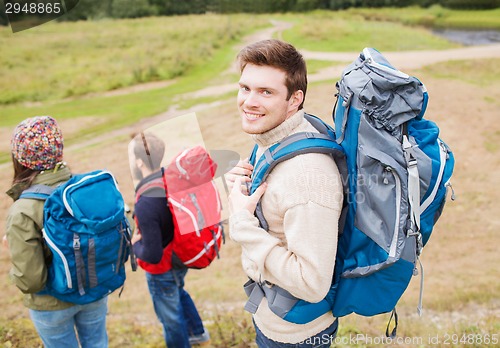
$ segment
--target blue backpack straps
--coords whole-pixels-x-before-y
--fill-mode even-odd
[[[256,145],[248,161],[255,166],[249,191],[251,195],[263,181],[264,182],[275,166],[282,162],[298,155],[309,153],[318,153],[329,154],[334,159],[341,174],[346,172],[345,157],[342,149],[335,140],[334,133],[332,129],[320,119],[315,116],[305,114],[305,118],[321,133],[309,132],[302,132],[290,135],[279,143],[275,144],[265,151],[255,164],[257,147]],[[326,298],[318,303],[313,304],[296,298],[285,290],[275,285],[256,283],[250,279],[244,286],[248,299],[245,309],[254,314],[264,296],[266,297],[270,309],[277,315],[287,321],[299,324],[307,323],[330,311],[332,304]],[[259,201],[255,214],[262,228],[268,231],[268,226]]]
[[[45,185],[40,184],[36,184],[23,191],[19,198],[20,199],[31,199],[42,200],[44,201],[54,192],[55,188]]]
[[[295,156],[308,153],[320,153],[332,155],[342,176],[348,172],[345,163],[344,152],[342,148],[336,143],[333,130],[319,118],[313,115],[305,114],[305,118],[321,133],[307,132],[302,132],[290,135],[278,143],[273,145],[265,151],[255,164],[256,158],[257,145],[255,146],[248,161],[254,166],[251,185],[248,193],[252,194],[267,177],[276,165]],[[268,225],[265,219],[259,202],[256,209],[256,215],[262,227],[267,231]]]
[[[43,201],[46,201],[51,194],[53,193],[56,188],[41,184],[35,184],[23,191],[19,197],[19,199],[31,199]],[[43,295],[48,295],[48,291],[45,289],[43,289],[36,294]]]

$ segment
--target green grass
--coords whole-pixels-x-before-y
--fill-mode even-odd
[[[216,83],[221,80],[221,73],[234,61],[235,51],[233,47],[237,41],[236,36],[222,47],[213,50],[212,54],[196,65],[186,70],[185,75],[177,78],[174,83],[166,87],[132,93],[107,97],[99,95],[87,98],[57,99],[64,89],[52,88],[50,92],[55,100],[32,104],[18,103],[0,106],[0,127],[12,127],[24,118],[39,115],[51,115],[61,120],[83,117],[93,117],[99,121],[84,127],[65,139],[68,146],[86,137],[97,135],[132,124],[143,118],[153,116],[165,111],[178,100],[178,96]],[[326,37],[333,26],[337,26],[344,21],[350,24],[341,30],[352,30],[360,20],[359,18],[332,20],[332,12],[317,11],[306,15],[282,15],[281,19],[295,22],[297,27],[285,33],[284,37],[298,35],[291,41],[301,48],[326,50],[357,49],[368,44],[368,42],[355,41],[348,35],[340,35],[338,40],[328,40]],[[85,29],[88,37],[98,36],[97,32],[106,24],[117,26],[128,24],[144,24],[145,29],[134,27],[139,38],[143,29],[147,34],[151,27],[162,23],[157,17],[132,21],[78,23],[56,23],[41,27],[44,31],[40,33],[32,33],[26,30],[25,42],[33,42],[36,37],[41,36],[40,40],[55,47],[62,47],[70,35],[65,33],[70,28],[75,32]],[[479,84],[490,84],[497,80],[500,75],[498,59],[476,61],[464,61],[444,63],[428,67],[424,70],[435,76],[445,78],[460,79]],[[208,103],[229,97],[230,93],[217,97],[206,97],[180,101],[180,108],[187,108],[200,103]],[[378,30],[389,32],[399,31],[407,35],[417,37],[420,29],[405,28],[408,32],[393,28],[398,23],[379,23]],[[36,61],[22,65],[23,76],[31,77],[32,83],[37,82],[36,74],[39,68]],[[28,84],[24,89],[15,81],[0,88],[27,96],[31,93]],[[313,60],[308,62],[309,73],[313,73],[334,63]],[[251,16],[239,16],[221,21],[232,25],[250,20]],[[315,39],[306,33],[310,30],[305,22],[315,23],[315,28],[325,28],[317,31]],[[15,49],[0,57],[4,61],[12,60],[22,49]],[[79,49],[70,45],[62,50],[69,56],[78,55]],[[359,32],[374,30],[373,23],[367,22],[359,27]],[[11,158],[7,152],[0,152],[0,163],[6,162]],[[90,65],[99,49],[95,48],[95,52],[90,52],[86,65]],[[369,42],[379,49],[390,50],[395,47],[377,46],[376,42]],[[228,75],[222,78],[231,83],[237,76]],[[425,45],[426,49],[434,47],[430,40]],[[102,75],[98,79],[106,82],[108,75]],[[6,69],[1,69],[0,74],[12,74]],[[258,23],[265,23],[264,17],[259,17]],[[110,37],[100,43],[93,43],[94,47],[98,47]],[[0,40],[5,40],[5,32],[1,33]],[[22,41],[17,36],[8,40]],[[354,33],[360,41],[362,35]],[[87,55],[83,53],[82,60],[87,59]],[[151,63],[157,61],[151,56]],[[390,45],[397,45],[395,40]],[[39,59],[41,63],[47,59]],[[119,32],[121,27],[114,29]],[[42,49],[41,56],[46,52]],[[133,70],[132,65],[127,71]],[[74,36],[85,35],[80,33]],[[50,71],[45,75],[50,76]]]
[[[496,130],[485,134],[484,146],[487,151],[491,153],[496,153],[499,151],[500,147],[500,131]]]
[[[237,41],[235,36],[223,46],[214,51],[210,56],[206,56],[194,66],[186,71],[186,75],[176,79],[174,84],[161,88],[132,93],[125,95],[107,96],[96,96],[89,98],[80,98],[66,99],[40,103],[29,106],[22,103],[0,106],[0,127],[12,127],[24,118],[39,115],[50,115],[62,120],[66,119],[91,116],[101,120],[95,124],[83,128],[72,137],[64,139],[68,145],[78,141],[87,136],[93,136],[134,123],[143,118],[155,115],[168,110],[178,95],[196,90],[210,84],[234,61],[235,53],[233,46]],[[5,153],[0,153],[0,163],[7,160],[11,157]],[[6,86],[10,91],[16,89],[15,83]],[[26,74],[35,67],[25,66]],[[96,25],[91,29],[97,32],[100,28]],[[158,19],[148,19],[156,23]],[[264,19],[255,23],[265,23]],[[107,78],[99,76],[100,81]],[[245,20],[251,20],[248,15]],[[236,25],[234,19],[230,22]],[[28,93],[29,87],[27,91],[18,93]],[[67,52],[72,52],[70,47]],[[56,25],[68,25],[64,23]]]
[[[247,27],[254,30],[267,24],[267,15],[211,15],[201,15],[79,22],[48,23],[13,35],[7,27],[0,29],[0,45],[6,48],[0,57],[0,80],[10,82],[0,85],[0,104],[49,101],[112,90],[146,82],[166,80],[182,76],[192,75],[192,69],[203,65],[221,50],[248,33]],[[443,39],[437,38],[422,28],[410,28],[404,25],[456,26],[500,28],[500,10],[480,11],[454,11],[436,7],[428,9],[413,8],[397,9],[353,9],[346,11],[316,11],[305,14],[272,15],[278,18],[296,23],[295,27],[285,32],[283,38],[305,49],[329,51],[352,51],[367,46],[373,46],[385,51],[390,50],[446,48],[453,46]]]
[[[375,8],[350,9],[344,12],[352,16],[362,16],[365,20],[374,21],[390,21],[412,26],[423,26],[433,28],[481,29],[485,29],[500,30],[500,8],[489,10],[456,10],[446,9],[436,5],[426,9],[417,7],[401,8],[383,8],[373,9]]]
[[[0,85],[0,104],[9,104],[27,101],[32,102],[54,100],[110,90],[146,82],[171,79],[182,76],[193,76],[193,69],[204,65],[249,32],[247,28],[254,30],[268,24],[261,16],[235,15],[211,15],[165,17],[119,20],[107,20],[91,22],[74,22],[50,23],[15,34],[11,33],[8,27],[0,28],[0,46],[9,48],[3,50],[0,59],[0,80],[9,82]]]
[[[422,71],[438,78],[445,79],[460,80],[478,86],[489,86],[500,82],[500,59],[496,58],[494,59],[462,60],[450,61],[431,65],[423,68]]]
[[[344,65],[346,66],[352,62],[342,62],[328,61],[316,60],[312,59],[310,60],[306,60],[308,74],[313,74],[317,73],[323,69],[331,66],[338,65]]]
[[[21,318],[13,320],[5,321],[0,322],[0,342],[4,348],[17,347],[43,348],[43,346],[41,341],[38,336],[30,319],[26,318]]]
[[[387,20],[383,21],[376,21],[366,20],[362,15],[346,11],[335,12],[329,11],[315,11],[301,15],[284,15],[282,19],[294,22],[295,26],[283,33],[283,39],[302,49],[317,51],[357,51],[364,47],[376,47],[380,50],[387,51],[417,50],[430,49],[445,49],[458,46],[434,35],[428,30],[424,28],[409,27],[399,23]]]
[[[217,101],[230,99],[235,97],[237,93],[236,82],[235,84],[235,90],[232,92],[225,93],[221,95],[195,98],[190,98],[184,99],[178,103],[177,102],[178,108],[178,109],[183,110],[202,104],[209,104]]]

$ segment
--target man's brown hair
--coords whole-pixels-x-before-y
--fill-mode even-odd
[[[284,71],[286,75],[285,84],[288,90],[287,101],[295,91],[302,90],[304,95],[304,100],[307,88],[307,71],[306,64],[301,54],[290,44],[279,40],[271,39],[257,42],[247,46],[240,51],[237,57],[241,74],[248,63],[259,66],[270,66]],[[299,110],[303,108],[304,101],[299,106]]]

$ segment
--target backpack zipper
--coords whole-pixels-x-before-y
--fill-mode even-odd
[[[437,140],[440,151],[440,167],[436,181],[431,193],[427,198],[421,205],[421,214],[423,214],[430,204],[433,202],[438,190],[439,186],[441,182],[445,167],[448,154],[448,151],[445,144],[438,138]]]
[[[206,244],[204,249],[194,257],[191,259],[183,263],[187,266],[192,263],[196,261],[209,251],[212,246],[215,245],[216,240],[218,240],[221,236],[222,233],[221,232],[222,229],[220,225],[219,226],[215,239],[214,237],[208,244]]]
[[[396,215],[393,236],[390,247],[389,253],[389,257],[396,257],[397,245],[399,230],[400,211],[401,205],[401,181],[399,176],[393,168],[387,165],[385,168],[386,171],[391,173],[395,179],[396,197]]]
[[[443,185],[447,188],[446,189],[450,188],[452,192],[451,196],[451,200],[454,201],[456,200],[456,196],[454,190],[450,181],[452,180],[450,179]]]
[[[181,166],[180,161],[186,156],[190,149],[189,148],[185,150],[176,158],[176,165],[181,174],[187,177],[188,180],[189,178],[187,171]]]
[[[410,78],[408,77],[410,76],[398,70],[390,68],[390,67],[380,64],[373,59],[370,52],[368,48],[364,48],[366,49],[363,49],[363,54],[367,63],[368,64],[377,68],[391,75],[402,78],[406,79]]]

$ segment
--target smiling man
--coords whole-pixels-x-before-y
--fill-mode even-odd
[[[230,211],[230,234],[232,239],[242,246],[242,266],[249,278],[261,286],[281,288],[297,298],[314,303],[323,300],[331,285],[334,268],[338,234],[338,222],[342,205],[342,189],[340,176],[334,160],[328,154],[308,153],[295,156],[277,165],[263,184],[249,197],[245,184],[252,180],[253,166],[244,159],[225,177],[232,192],[229,197]],[[251,135],[258,146],[256,160],[270,147],[290,135],[301,132],[318,132],[304,117],[303,107],[307,86],[307,73],[305,61],[299,52],[290,44],[277,40],[264,40],[245,47],[238,55],[241,74],[237,101],[243,131]],[[265,296],[253,315],[256,332],[256,341],[259,347],[328,347],[335,336],[337,329],[337,321],[330,312],[304,324],[297,324],[286,321],[272,311]],[[268,227],[268,231],[261,227],[254,213],[259,199]]]

